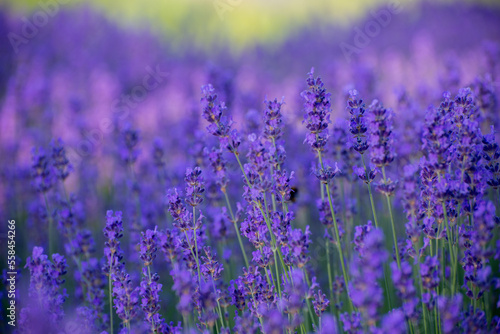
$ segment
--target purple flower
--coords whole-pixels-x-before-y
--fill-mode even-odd
[[[444,172],[452,159],[452,152],[450,149],[452,145],[452,127],[450,117],[450,110],[453,106],[453,102],[450,98],[450,93],[446,92],[444,95],[444,99],[438,108],[431,107],[427,110],[426,115],[425,124],[422,137],[423,144],[422,148],[427,154],[429,163],[429,167],[436,170],[440,173]]]
[[[266,106],[264,113],[264,124],[265,122],[264,133],[265,137],[274,141],[280,139],[282,135],[282,117],[281,108],[284,103],[283,97],[280,103],[277,99],[270,101],[265,100],[264,103]]]
[[[161,332],[160,328],[162,328],[164,321],[159,313],[160,309],[160,298],[159,296],[162,286],[163,285],[158,283],[159,277],[156,273],[148,277],[148,273],[145,267],[143,273],[144,276],[140,284],[140,289],[139,293],[141,298],[141,307],[145,315],[145,322],[148,323],[153,331],[159,331]]]
[[[370,123],[370,135],[369,139],[371,148],[371,162],[380,168],[389,165],[394,159],[396,155],[394,151],[393,134],[392,136],[394,114],[392,109],[385,109],[378,100],[374,100],[369,107]]]
[[[324,166],[324,168],[321,168],[314,171],[315,176],[324,184],[328,184],[337,174],[341,172],[337,165],[338,164],[335,164],[335,168],[333,168],[327,165]]]
[[[362,100],[358,96],[358,90],[349,90],[349,98],[346,109],[350,114],[350,122],[349,129],[354,138],[353,148],[362,155],[369,147],[366,137],[367,128],[364,116],[365,112],[365,105]]]
[[[255,334],[260,333],[258,320],[252,313],[248,312],[241,312],[241,316],[236,315],[234,319],[235,321],[235,326],[233,330],[235,334]]]
[[[217,101],[217,95],[212,85],[208,83],[208,85],[202,87],[201,89],[203,96],[201,100],[203,107],[203,111],[202,115],[211,124],[220,122],[222,117],[223,111],[226,109],[224,104],[216,105]]]
[[[422,300],[424,304],[426,304],[430,310],[433,306],[435,301],[434,298],[436,297],[435,293],[435,289],[438,285],[440,281],[439,272],[439,261],[437,257],[426,256],[424,262],[420,263],[420,274],[424,291],[422,296]]]
[[[261,332],[276,334],[281,333],[285,333],[286,329],[290,327],[290,325],[287,316],[282,314],[278,309],[275,308],[265,311],[263,315],[264,320],[264,324]]]
[[[378,310],[383,304],[383,291],[378,282],[383,275],[383,265],[386,260],[388,255],[384,247],[384,237],[382,231],[378,229],[373,229],[370,223],[361,230],[357,230],[356,247],[359,253],[359,257],[354,257],[350,267],[351,269],[351,280],[349,283],[349,295],[353,304],[361,312],[363,319],[370,328],[375,327],[379,316]]]
[[[204,256],[200,256],[203,262],[201,266],[201,271],[206,280],[217,280],[221,278],[221,274],[224,269],[222,264],[215,260],[215,254],[212,255],[211,248],[208,246],[202,248],[205,254]]]
[[[204,188],[203,177],[201,177],[202,170],[198,167],[195,167],[194,170],[188,168],[186,172],[185,180],[186,184],[186,202],[193,207],[195,207],[201,204],[203,200],[202,195],[205,189]]]
[[[179,266],[175,266],[171,271],[170,274],[172,277],[174,282],[172,288],[176,293],[179,299],[179,301],[176,306],[178,311],[183,315],[186,316],[192,312],[194,305],[193,300],[196,289],[197,289],[196,284],[197,279],[192,275],[190,271],[186,269]]]
[[[170,190],[166,197],[169,204],[169,211],[174,220],[173,225],[182,232],[186,231],[191,229],[192,220],[191,213],[187,211],[176,189],[172,189],[174,190]]]
[[[210,124],[207,128],[209,133],[219,138],[221,146],[227,149],[232,153],[236,153],[241,141],[236,130],[232,130],[233,121],[225,116],[223,116],[223,112],[227,109],[223,102],[219,104],[213,86],[209,84],[201,88],[203,96],[201,100],[203,109],[202,115]]]
[[[107,221],[106,226],[103,231],[105,236],[107,240],[105,243],[104,252],[107,262],[103,269],[107,275],[112,275],[115,271],[119,271],[122,266],[121,260],[123,259],[123,253],[120,247],[119,239],[123,236],[123,232],[122,213],[118,210],[113,216],[113,211],[109,210],[111,211],[107,211]]]
[[[320,318],[324,311],[325,312],[330,302],[327,298],[325,294],[323,294],[320,288],[316,294],[314,294],[312,303],[316,314]]]
[[[439,312],[442,323],[442,331],[445,333],[452,333],[456,332],[456,326],[460,321],[462,301],[462,294],[458,294],[452,297],[439,296],[437,302]]]
[[[253,255],[252,261],[258,266],[264,268],[268,267],[270,265],[272,257],[272,251],[270,247],[266,246],[265,246],[260,249],[253,252],[252,253],[252,257]]]
[[[462,330],[461,333],[488,333],[488,322],[486,314],[483,310],[479,309],[474,310],[473,306],[471,304],[468,309],[462,313],[461,318],[459,324]]]
[[[132,128],[131,124],[127,124],[121,134],[122,137],[120,153],[122,161],[127,165],[130,165],[135,163],[138,157],[139,153],[137,146],[139,142],[139,131]]]
[[[308,252],[309,244],[311,243],[309,226],[307,224],[305,231],[303,231],[300,229],[290,229],[288,237],[288,252],[289,250],[288,262],[292,263],[299,268],[301,268],[305,266],[309,260]]]
[[[485,161],[485,168],[489,173],[487,180],[487,184],[494,189],[500,188],[500,148],[498,144],[495,139],[494,128],[492,125],[490,134],[484,135],[482,139],[482,157]]]
[[[274,193],[277,201],[286,203],[291,201],[291,197],[292,189],[290,183],[294,176],[294,172],[291,172],[288,176],[286,170],[280,171],[276,170],[274,173],[273,177],[275,181],[274,189]]]
[[[135,317],[138,311],[137,307],[139,303],[139,287],[134,287],[130,275],[126,273],[123,268],[114,272],[112,276],[113,284],[113,301],[117,316],[122,320],[125,329]]]
[[[330,121],[331,105],[330,100],[331,94],[327,93],[321,78],[314,78],[314,69],[312,68],[307,80],[308,89],[302,92],[301,95],[305,101],[304,104],[304,109],[305,113],[303,122],[309,131],[304,142],[307,142],[314,150],[319,152],[323,151],[328,138],[328,134],[326,130]]]
[[[46,314],[46,319],[50,324],[54,325],[61,321],[64,315],[63,306],[66,296],[66,290],[60,287],[64,282],[63,276],[66,274],[67,267],[65,258],[58,254],[52,254],[52,263],[43,252],[43,248],[39,247],[34,247],[31,256],[27,258],[27,263],[25,267],[29,269],[30,273],[30,280],[29,295],[33,302],[28,308],[24,309],[26,318],[36,316],[42,314]],[[24,321],[29,323],[29,320]],[[23,317],[21,312],[21,318]]]
[[[340,314],[340,320],[341,320],[343,324],[343,328],[344,332],[351,334],[359,334],[363,333],[362,328],[361,320],[361,316],[359,312],[354,312],[351,314],[346,313]]]
[[[337,334],[338,332],[337,322],[335,317],[329,314],[324,314],[321,318],[321,324],[320,329],[316,332],[319,334]]]
[[[50,166],[50,161],[48,156],[47,156],[42,148],[37,149],[33,148],[32,151],[32,161],[31,170],[32,184],[37,192],[45,193],[49,191],[53,184],[53,177]]]
[[[230,282],[229,287],[229,294],[231,298],[231,304],[235,306],[237,310],[242,311],[244,310],[246,304],[245,299],[246,290],[244,285],[241,280],[242,279],[238,279]]]
[[[148,229],[145,233],[141,231],[141,237],[142,235],[141,241],[139,244],[139,249],[140,259],[144,262],[144,266],[148,266],[152,265],[153,260],[155,259],[158,245],[158,236],[156,228],[153,230]]]
[[[52,159],[52,164],[56,173],[56,177],[63,181],[67,178],[72,170],[72,166],[66,156],[66,152],[63,144],[60,138],[56,142],[54,139],[51,143],[52,153],[51,155]]]
[[[395,309],[384,316],[382,320],[380,329],[376,329],[373,333],[382,334],[387,333],[402,334],[407,332],[405,317],[404,313],[400,309]]]
[[[204,153],[208,160],[216,177],[216,184],[220,187],[221,191],[225,192],[228,181],[226,166],[227,162],[223,159],[222,154],[222,150],[214,148],[210,151],[205,147]]]
[[[159,234],[159,242],[160,248],[164,254],[167,262],[174,264],[179,255],[179,251],[180,245],[178,238],[177,229],[169,230],[171,229],[166,229],[163,233]]]
[[[362,167],[353,166],[353,170],[355,175],[362,181],[367,184],[370,184],[376,177],[378,173],[378,170],[374,168],[367,168],[367,170],[365,173],[365,169]]]
[[[149,324],[153,332],[157,331],[161,333],[164,325],[164,320],[159,313],[160,309],[160,299],[159,295],[163,284],[158,284],[159,278],[158,273],[151,273],[151,268],[156,255],[158,244],[158,235],[156,226],[154,230],[148,229],[145,233],[141,231],[141,241],[139,245],[139,251],[141,260],[145,263],[142,271],[143,275],[140,285],[140,289],[139,294],[141,298],[141,307],[145,315],[145,322]]]
[[[416,294],[416,291],[412,277],[412,267],[406,260],[402,259],[401,264],[401,268],[399,269],[396,262],[391,262],[392,280],[397,292],[398,297],[403,301],[403,305],[402,309],[406,317],[413,320],[418,320],[418,315],[417,308],[419,301],[419,299]]]

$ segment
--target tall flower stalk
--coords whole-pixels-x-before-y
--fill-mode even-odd
[[[363,167],[363,170],[355,170],[361,180],[367,185],[375,227],[378,227],[378,221],[373,197],[371,184],[376,175],[375,171],[367,168],[364,157],[365,152],[368,150],[369,146],[367,135],[368,127],[366,124],[365,115],[365,105],[362,100],[358,97],[359,94],[357,90],[350,90],[346,108],[351,116],[350,117],[350,121],[349,128],[350,132],[354,138],[353,149],[360,154]]]
[[[305,101],[304,106],[305,113],[303,123],[305,123],[308,131],[304,142],[310,145],[313,151],[317,154],[320,168],[315,171],[315,175],[326,189],[330,211],[333,220],[334,234],[341,264],[345,285],[348,286],[349,280],[344,259],[341,243],[338,223],[336,218],[330,190],[330,183],[340,170],[336,167],[334,168],[324,163],[322,155],[328,139],[328,134],[327,129],[330,122],[331,105],[330,100],[331,93],[327,93],[321,78],[314,78],[314,69],[312,69],[308,76],[307,81],[308,89],[302,92],[301,95]],[[349,298],[349,306],[352,311],[352,303]]]
[[[392,109],[384,108],[378,100],[374,100],[369,108],[370,120],[370,124],[369,128],[370,132],[371,160],[373,164],[382,170],[383,179],[377,186],[378,191],[385,195],[391,223],[394,244],[398,268],[401,268],[401,264],[400,255],[396,233],[391,199],[395,192],[396,182],[387,177],[386,172],[386,168],[395,158],[394,146],[392,133],[393,127],[393,113]]]

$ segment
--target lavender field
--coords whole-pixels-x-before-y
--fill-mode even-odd
[[[88,6],[61,8],[55,15],[20,14],[0,5],[0,197],[1,333],[66,334],[123,333],[300,333],[500,333],[500,7],[488,5],[423,3],[379,6],[351,25],[313,23],[270,43],[257,43],[235,51],[230,44],[214,38],[212,48],[201,47],[194,36],[173,40],[147,28],[122,25]]]

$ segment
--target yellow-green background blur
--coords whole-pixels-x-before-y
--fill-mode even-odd
[[[311,23],[332,23],[340,25],[349,25],[365,15],[369,10],[388,2],[381,0],[349,0],[345,1],[329,0],[59,0],[61,3],[66,2],[61,8],[84,4],[102,12],[111,19],[126,25],[141,26],[168,37],[173,41],[179,41],[186,37],[204,47],[228,44],[232,50],[240,51],[246,46],[256,43],[273,43]],[[11,8],[21,13],[25,13],[38,8],[43,3],[57,0],[0,0],[0,3],[8,3]],[[392,0],[409,10],[419,0]],[[500,1],[496,0],[471,0],[467,2],[480,2],[498,6]]]

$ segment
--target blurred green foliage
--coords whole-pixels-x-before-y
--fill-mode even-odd
[[[138,27],[144,27],[167,37],[176,43],[186,39],[206,48],[229,45],[232,51],[241,51],[246,46],[259,42],[271,44],[311,23],[330,23],[342,25],[354,22],[370,10],[388,3],[394,3],[409,9],[417,0],[354,0],[349,1],[315,0],[308,1],[302,0],[0,0],[8,3],[15,11],[26,12],[37,9],[44,3],[59,1],[61,7],[88,6],[104,13],[108,17],[121,23]],[[497,0],[483,0],[483,2],[499,4]]]

